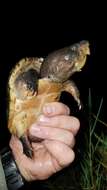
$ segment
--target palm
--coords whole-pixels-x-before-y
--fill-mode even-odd
[[[13,147],[14,155],[17,155],[17,158],[15,158],[16,162],[21,173],[27,181],[31,181],[37,179],[41,180],[42,179],[46,179],[50,176],[56,172],[60,170],[71,162],[71,157],[73,160],[73,153],[72,149],[63,143],[56,141],[45,140],[40,143],[32,143],[33,153],[33,157],[32,159],[28,158],[24,153],[23,155],[23,148],[21,143],[16,137],[12,137],[13,145],[14,143]],[[66,158],[65,156],[66,154]]]

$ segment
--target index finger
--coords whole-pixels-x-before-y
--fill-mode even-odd
[[[60,102],[52,102],[50,103],[46,103],[43,108],[43,113],[45,116],[49,116],[62,115],[69,115],[70,114],[70,110],[69,107],[64,104]]]

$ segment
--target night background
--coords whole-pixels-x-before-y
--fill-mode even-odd
[[[106,54],[105,29],[105,25],[103,25],[103,19],[99,18],[93,6],[89,6],[89,10],[85,8],[77,10],[76,7],[74,9],[70,7],[65,4],[63,8],[55,6],[56,9],[52,8],[45,10],[44,5],[35,8],[29,12],[30,8],[25,10],[23,14],[23,8],[25,7],[20,7],[20,10],[17,9],[17,4],[13,12],[6,13],[2,17],[1,27],[0,52],[1,57],[0,66],[0,125],[0,148],[2,148],[8,144],[10,136],[7,127],[6,113],[8,100],[7,95],[7,83],[10,71],[15,64],[21,59],[25,57],[45,57],[51,52],[58,49],[68,46],[81,40],[88,40],[90,44],[91,55],[87,57],[86,64],[81,73],[76,73],[72,78],[77,85],[80,91],[81,97],[84,107],[87,105],[88,98],[89,88],[91,88],[93,93],[94,103],[99,98],[104,97],[103,103],[102,116],[103,121],[107,122],[106,111],[106,75]],[[60,100],[69,105],[70,106],[73,100],[67,94],[63,94]],[[74,109],[74,115],[79,115]],[[84,117],[82,112],[81,114],[83,118]]]

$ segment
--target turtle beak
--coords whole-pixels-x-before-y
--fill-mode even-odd
[[[81,40],[79,49],[83,51],[82,52],[85,54],[83,55],[90,55],[90,46],[89,48],[90,45],[88,41],[82,41]]]
[[[87,47],[86,52],[87,55],[90,55],[90,51],[89,47]]]

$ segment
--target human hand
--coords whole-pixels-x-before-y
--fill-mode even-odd
[[[78,119],[74,117],[69,115],[71,113],[70,112],[69,108],[65,105],[61,103],[57,102],[52,102],[54,103],[49,103],[44,106],[43,111],[43,115],[41,115],[37,123],[35,123],[31,126],[29,130],[29,134],[34,137],[39,137],[45,139],[41,142],[32,142],[33,155],[32,159],[27,157],[23,152],[23,148],[21,143],[17,137],[13,136],[11,137],[10,144],[15,160],[20,171],[22,175],[27,181],[40,180],[46,179],[55,173],[72,163],[75,157],[75,152],[74,154],[73,148],[75,144],[75,136],[77,133],[79,129],[80,124]]]

